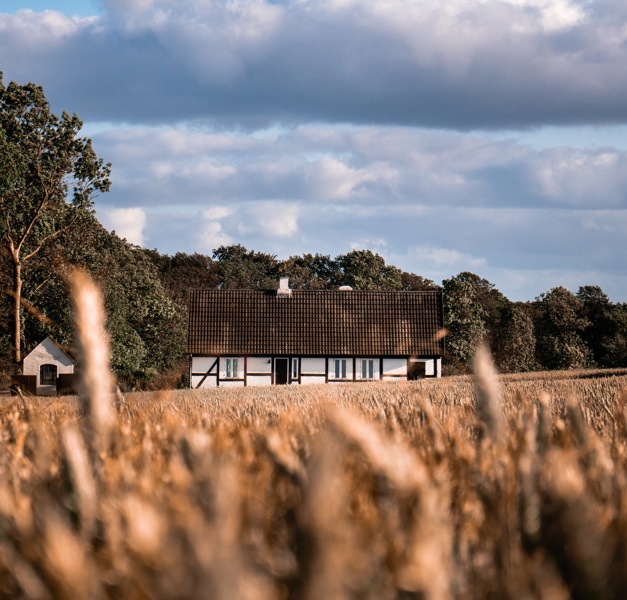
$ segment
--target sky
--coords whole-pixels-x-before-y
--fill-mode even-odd
[[[334,255],[368,248],[398,267],[438,282],[467,270],[489,280],[511,300],[531,300],[554,287],[563,286],[574,292],[582,285],[599,285],[613,301],[627,302],[627,3],[622,0],[170,0],[36,1],[0,0],[0,65],[5,81],[41,84],[54,110],[79,114],[99,156],[112,163],[112,189],[95,200],[96,214],[105,226],[134,243],[172,255],[178,251],[209,253],[222,244],[239,244],[283,258],[307,252]]]

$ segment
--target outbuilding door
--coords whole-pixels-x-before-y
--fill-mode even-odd
[[[288,383],[289,365],[289,360],[286,358],[275,358],[275,385],[284,385]]]

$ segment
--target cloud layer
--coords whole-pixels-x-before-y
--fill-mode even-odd
[[[0,67],[6,78],[42,84],[55,109],[79,113],[99,155],[113,163],[113,190],[96,201],[99,217],[131,241],[168,251],[210,251],[221,244],[238,243],[285,257],[293,253],[318,252],[334,255],[359,247],[369,247],[399,266],[437,281],[467,269],[490,279],[512,299],[529,299],[555,285],[600,284],[613,299],[627,301],[627,144],[601,143],[558,141],[560,126],[624,126],[627,121],[627,4],[620,0],[249,0],[103,0],[100,15],[78,18],[57,11],[0,13]],[[528,141],[534,127],[555,136],[539,145]]]
[[[627,5],[620,0],[472,0],[440,2],[429,0],[340,0],[236,1],[104,0],[104,14],[89,19],[71,18],[53,10],[40,13],[25,10],[13,15],[0,15],[0,57],[9,76],[27,71],[62,103],[90,120],[158,122],[201,119],[225,125],[239,124],[249,127],[314,120],[338,122],[392,124],[464,129],[535,126],[549,124],[613,123],[626,121]],[[81,95],[71,94],[79,85]]]
[[[598,274],[592,280],[581,277],[577,284],[598,283],[622,298],[625,292],[613,275],[625,274],[623,257],[627,254],[627,152],[611,148],[560,148],[540,149],[512,140],[497,140],[486,134],[468,134],[400,128],[305,125],[292,129],[263,131],[255,135],[170,128],[122,128],[94,136],[99,151],[119,165],[115,188],[98,202],[100,206],[123,205],[130,199],[148,215],[148,244],[173,252],[180,250],[209,252],[221,244],[237,242],[283,255],[310,251],[337,254],[358,247],[372,248],[402,267],[438,280],[464,270],[496,274],[496,283],[515,270],[565,272],[565,281],[573,281],[573,271]],[[507,276],[507,292],[515,298],[533,297],[547,288],[533,286],[546,278]],[[179,234],[167,234],[173,227]]]

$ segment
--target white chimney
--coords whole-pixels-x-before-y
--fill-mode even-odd
[[[285,277],[286,278],[280,278],[279,283],[279,287],[277,291],[277,296],[284,296],[288,297],[291,296],[292,291],[289,287],[289,278]]]

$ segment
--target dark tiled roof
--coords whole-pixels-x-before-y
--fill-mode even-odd
[[[290,297],[277,296],[275,292],[232,290],[199,289],[190,291],[189,322],[187,352],[191,354],[220,355],[349,355],[373,356],[440,355],[444,352],[443,340],[436,340],[436,334],[443,326],[442,297],[440,291],[408,292],[361,291],[293,291]]]

